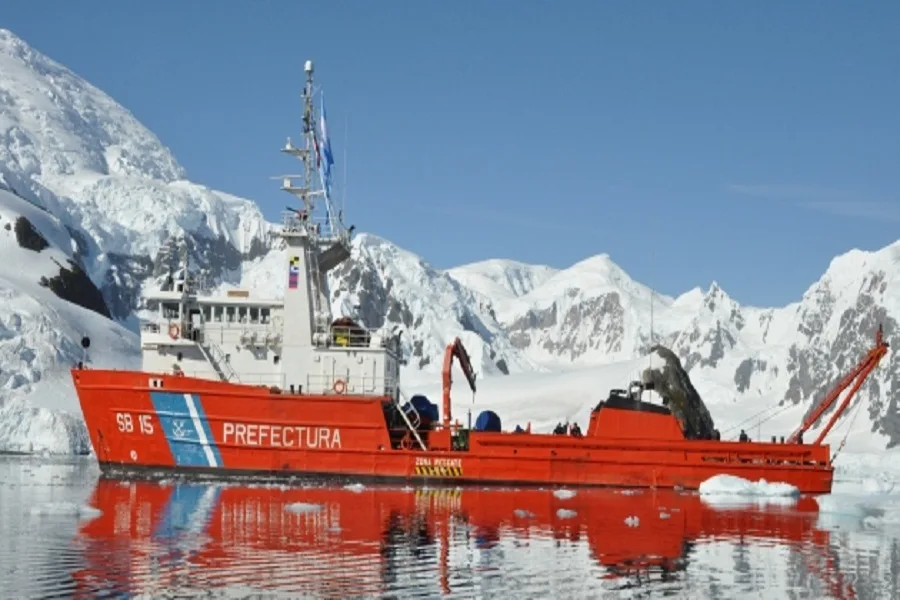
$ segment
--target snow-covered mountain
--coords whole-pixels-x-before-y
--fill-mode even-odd
[[[81,339],[89,337],[92,358],[113,366],[133,368],[139,364],[137,336],[110,319],[101,293],[85,273],[77,254],[78,245],[58,219],[10,192],[0,189],[0,312],[0,450],[29,452],[46,450],[58,452],[88,452],[89,442],[80,415],[62,409],[72,407],[72,390],[67,370],[85,357]],[[39,404],[30,403],[29,396],[37,395],[42,399]]]
[[[258,295],[280,296],[283,252],[268,234],[274,229],[253,202],[194,184],[167,148],[113,99],[5,30],[0,30],[0,189],[2,260],[0,267],[0,450],[80,450],[84,446],[77,404],[65,369],[80,356],[81,335],[92,337],[91,361],[110,366],[133,364],[138,349],[134,315],[142,287],[153,282],[165,259],[160,251],[167,238],[181,233],[214,288],[250,287]],[[403,329],[408,381],[436,381],[444,345],[460,335],[482,376],[492,376],[491,389],[539,389],[534,377],[549,377],[548,402],[533,409],[542,414],[560,398],[604,395],[608,376],[624,377],[655,342],[675,349],[717,419],[729,418],[733,406],[764,408],[779,401],[800,414],[865,353],[880,321],[890,341],[896,336],[900,304],[896,279],[900,271],[900,243],[876,252],[854,251],[838,258],[797,304],[767,309],[741,306],[714,283],[705,291],[696,288],[674,298],[658,294],[628,276],[606,253],[590,257],[564,270],[497,259],[444,270],[374,234],[361,234],[354,240],[352,258],[330,276],[333,312],[353,316],[372,328],[391,323]],[[880,448],[900,442],[900,417],[893,392],[900,383],[900,366],[891,353],[863,390],[864,432],[873,431],[872,444]],[[564,371],[579,371],[576,378],[559,374]],[[51,409],[68,408],[75,416],[68,415]],[[273,162],[280,140],[273,140]]]

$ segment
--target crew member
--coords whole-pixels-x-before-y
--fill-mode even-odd
[[[750,441],[749,437],[743,429],[742,429],[740,433],[739,440],[741,442],[748,442]]]

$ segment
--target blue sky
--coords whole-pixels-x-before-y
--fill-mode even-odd
[[[271,220],[291,200],[270,177],[297,169],[279,150],[287,135],[299,138],[299,97],[304,59],[314,58],[326,101],[340,184],[347,130],[347,216],[360,230],[378,233],[441,268],[497,256],[562,267],[604,251],[636,279],[672,295],[715,281],[741,302],[767,306],[794,301],[824,272],[833,256],[852,248],[877,249],[900,238],[900,41],[900,2],[889,1],[859,3],[822,1],[688,2],[411,2],[181,1],[127,2],[33,0],[4,5],[1,24],[119,100],[171,148],[193,181],[256,200]]]

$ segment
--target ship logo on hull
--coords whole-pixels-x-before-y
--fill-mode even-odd
[[[199,395],[152,391],[150,395],[175,463],[179,467],[208,467],[217,468],[223,466],[220,453],[213,437]]]

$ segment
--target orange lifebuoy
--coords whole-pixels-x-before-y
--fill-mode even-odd
[[[337,379],[333,386],[333,391],[338,394],[342,394],[346,391],[346,386],[343,380]]]
[[[168,333],[170,337],[174,340],[174,339],[178,339],[180,332],[179,326],[175,323],[171,323],[168,329]]]

